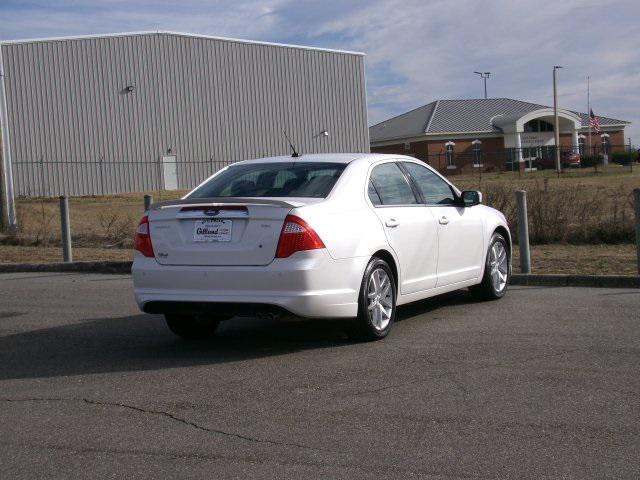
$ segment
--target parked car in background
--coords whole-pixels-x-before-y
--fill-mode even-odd
[[[568,151],[561,151],[561,168],[581,168],[581,155],[568,149]],[[548,169],[556,169],[556,159],[554,155],[550,155],[543,158],[536,158],[533,163],[533,166],[539,170]]]
[[[468,286],[480,298],[497,299],[505,295],[511,271],[511,239],[505,218],[501,212],[481,204],[481,192],[460,190],[426,164],[411,157],[375,154],[323,154],[259,159],[235,163],[216,173],[180,200],[153,205],[141,220],[136,233],[133,277],[136,301],[143,312],[164,314],[169,328],[180,337],[199,338],[211,335],[221,321],[235,315],[286,312],[302,317],[351,318],[355,334],[372,340],[385,337],[393,325],[397,306]]]

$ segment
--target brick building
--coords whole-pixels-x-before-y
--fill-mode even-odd
[[[467,173],[479,169],[486,171],[503,169],[507,165],[525,166],[535,158],[547,158],[554,155],[554,108],[507,98],[494,99],[438,100],[370,127],[371,152],[394,153],[415,156],[432,165],[445,174]],[[588,114],[559,109],[560,146],[563,151],[574,151],[584,154],[589,153],[589,118]],[[625,148],[624,129],[630,122],[606,117],[598,117],[601,126],[600,131],[591,133],[591,148],[593,153],[608,154]]]

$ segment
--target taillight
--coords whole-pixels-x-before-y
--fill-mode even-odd
[[[151,240],[148,216],[144,215],[140,221],[136,230],[135,238],[134,243],[134,248],[145,256],[148,257],[154,257],[154,253],[152,244]]]
[[[324,244],[317,234],[305,221],[298,217],[293,215],[287,215],[280,235],[276,254],[276,258],[286,258],[298,251],[326,248]]]

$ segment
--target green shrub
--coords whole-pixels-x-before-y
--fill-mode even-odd
[[[592,167],[596,165],[601,165],[603,162],[603,157],[600,153],[596,155],[583,155],[581,158],[581,166],[584,167]]]
[[[612,155],[612,162],[617,163],[623,165],[627,165],[635,161],[637,161],[638,157],[638,152],[614,152]]]

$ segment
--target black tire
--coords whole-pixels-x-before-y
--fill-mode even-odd
[[[476,298],[484,300],[493,300],[502,298],[505,294],[508,288],[511,273],[510,262],[510,252],[508,243],[501,234],[494,232],[491,238],[485,261],[484,275],[481,283],[477,285],[470,287],[470,291]],[[493,268],[492,261],[492,250],[496,244],[500,244],[506,255],[506,279],[503,287],[495,284],[492,275]]]
[[[168,326],[172,333],[182,338],[192,340],[209,338],[213,336],[220,323],[223,318],[219,317],[204,316],[189,314],[165,314],[165,319]]]
[[[378,340],[387,336],[395,320],[397,290],[394,275],[388,264],[382,258],[374,257],[370,261],[365,270],[361,284],[358,302],[358,315],[353,324],[352,335],[356,339],[365,341]],[[370,309],[369,296],[370,283],[375,275],[378,279],[382,278],[382,290],[387,293],[382,297],[374,298],[374,307]],[[390,305],[389,319],[384,318],[382,310],[389,310],[385,305]],[[389,283],[389,287],[385,289],[386,279]]]

